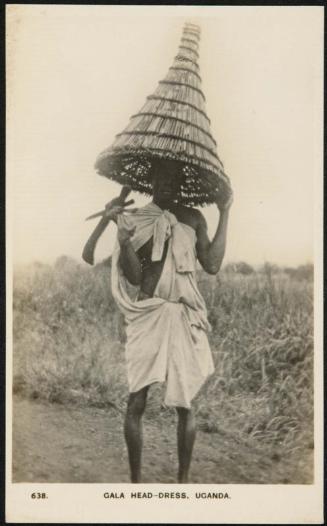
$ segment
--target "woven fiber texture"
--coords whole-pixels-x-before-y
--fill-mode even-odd
[[[117,135],[113,144],[98,156],[95,167],[99,174],[123,184],[129,184],[133,190],[148,195],[152,195],[152,180],[158,162],[165,160],[172,160],[179,164],[180,189],[175,201],[185,205],[200,206],[214,202],[228,178],[224,171],[223,165],[217,154],[217,144],[210,131],[210,120],[206,114],[205,97],[201,88],[201,80],[198,62],[199,53],[200,29],[197,25],[186,23],[184,27],[177,55],[165,78],[160,81],[154,93],[146,98],[146,102],[138,113],[132,116],[127,127]]]

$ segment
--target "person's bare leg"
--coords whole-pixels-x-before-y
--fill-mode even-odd
[[[143,440],[142,439],[142,417],[145,408],[148,386],[135,393],[131,393],[129,396],[125,420],[124,429],[125,438],[127,445],[129,459],[131,478],[131,482],[135,483],[140,482],[141,476],[141,460]]]
[[[178,456],[179,463],[178,478],[178,483],[184,483],[188,482],[188,475],[196,433],[196,428],[194,412],[192,409],[181,408],[177,408],[178,418],[177,434]]]

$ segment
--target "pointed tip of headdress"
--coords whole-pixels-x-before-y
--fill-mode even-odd
[[[196,31],[199,31],[200,33],[201,29],[200,24],[196,21],[189,19],[190,20],[186,20],[184,24],[184,27],[187,27]]]
[[[183,33],[189,33],[193,36],[197,37],[197,39],[200,39],[201,33],[201,28],[199,24],[197,23],[191,22],[186,20],[183,26]]]

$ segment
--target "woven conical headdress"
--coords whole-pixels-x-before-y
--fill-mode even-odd
[[[200,31],[199,27],[193,24],[185,24],[178,53],[164,80],[160,81],[156,91],[148,97],[142,109],[136,114],[132,116],[128,125],[123,132],[117,135],[113,144],[98,156],[95,167],[99,174],[123,184],[129,184],[133,190],[152,195],[152,178],[158,159],[174,160],[180,163],[180,193],[176,197],[179,203],[189,205],[202,205],[212,203],[217,196],[223,181],[228,179],[217,153],[217,145],[210,131],[210,122],[205,110],[205,97],[201,89],[201,79],[198,66]]]

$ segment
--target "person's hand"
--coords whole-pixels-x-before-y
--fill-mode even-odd
[[[231,206],[233,202],[233,192],[231,186],[229,182],[224,182],[224,186],[223,187],[220,191],[216,199],[216,203],[218,208],[220,212],[227,211]]]
[[[118,215],[124,212],[126,206],[134,203],[134,200],[125,201],[127,197],[131,191],[131,188],[125,184],[122,189],[121,194],[117,197],[113,199],[105,205],[105,212],[103,217],[109,220],[113,220],[116,224],[117,222]]]
[[[117,223],[118,215],[122,213],[124,211],[124,207],[119,205],[112,205],[112,201],[105,206],[105,211],[104,216],[107,220],[111,220]]]

